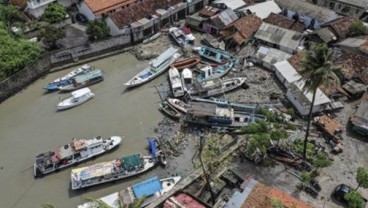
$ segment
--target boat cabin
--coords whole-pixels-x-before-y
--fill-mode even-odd
[[[205,67],[200,69],[200,77],[204,79],[206,79],[212,76],[213,74],[213,68],[211,66],[207,66]]]
[[[103,74],[101,70],[94,70],[82,75],[76,76],[73,80],[73,84],[76,86],[81,86],[85,85],[89,83],[93,83],[93,82],[101,80],[103,78]]]

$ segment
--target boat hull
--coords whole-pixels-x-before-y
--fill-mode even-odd
[[[168,103],[166,102],[164,102],[160,104],[160,110],[170,117],[175,119],[179,119],[181,116],[179,112],[172,106]]]
[[[174,67],[178,69],[179,70],[181,70],[187,68],[191,68],[197,65],[201,61],[199,57],[195,56],[196,57],[193,57],[179,61],[172,64],[171,67]]]
[[[188,104],[187,104],[182,101],[178,99],[168,98],[167,101],[170,105],[174,107],[178,110],[186,114],[187,112],[186,106],[188,106]]]
[[[77,102],[72,102],[71,98],[69,98],[61,102],[57,105],[57,110],[59,111],[68,109],[73,108],[82,104],[92,99],[95,95],[94,93],[90,93],[90,96],[87,97]]]

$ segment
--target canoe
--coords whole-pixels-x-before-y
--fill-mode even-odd
[[[175,119],[179,119],[181,116],[179,112],[167,102],[165,101],[160,104],[160,109],[169,116]]]
[[[171,67],[174,67],[178,69],[179,70],[187,68],[191,68],[195,66],[201,61],[200,57],[196,56],[192,57],[178,61],[172,64]]]

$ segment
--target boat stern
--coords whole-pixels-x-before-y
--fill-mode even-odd
[[[109,146],[108,145],[108,149],[112,149],[118,146],[122,142],[123,138],[119,136],[112,136],[105,141],[107,141]]]
[[[42,177],[43,175],[42,171],[40,169],[37,165],[37,163],[34,163],[33,166],[33,174],[35,178]]]

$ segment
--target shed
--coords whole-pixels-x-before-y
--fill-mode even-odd
[[[261,65],[269,69],[272,69],[274,64],[276,64],[284,61],[291,57],[292,55],[288,53],[272,48],[261,46],[258,50],[258,51],[252,56],[259,61]]]
[[[257,16],[262,19],[264,19],[268,17],[271,13],[273,13],[277,14],[282,12],[282,11],[278,5],[273,1],[268,1],[260,3],[254,5],[243,8],[238,10],[238,11],[243,13],[246,15],[254,13]]]
[[[238,17],[233,10],[229,9],[226,9],[217,15],[211,18],[211,20],[213,24],[217,29],[221,29],[229,25],[234,22],[234,21],[238,19]]]

